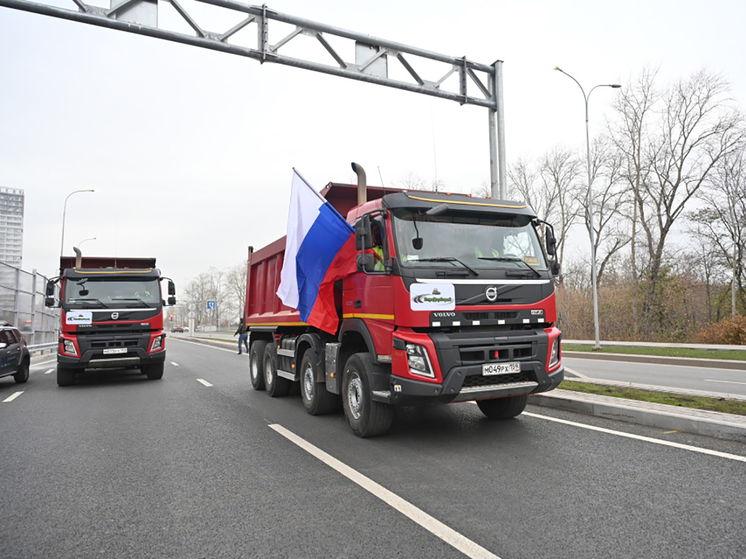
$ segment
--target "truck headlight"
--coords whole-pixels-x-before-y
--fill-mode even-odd
[[[152,352],[157,351],[161,349],[163,344],[163,336],[157,336],[153,341],[150,351]]]
[[[77,355],[77,352],[74,344],[73,341],[69,340],[63,340],[63,343],[64,353],[70,355]]]
[[[552,346],[549,364],[548,365],[548,369],[552,368],[558,364],[560,360],[560,339],[558,336],[554,341]]]
[[[415,344],[407,343],[406,348],[410,373],[414,375],[424,376],[431,378],[436,378],[428,356],[426,348],[423,346]]]

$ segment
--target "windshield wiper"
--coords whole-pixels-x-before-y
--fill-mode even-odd
[[[426,258],[418,258],[417,261],[422,262],[456,262],[462,265],[466,269],[474,275],[477,276],[480,274],[477,271],[465,264],[457,258],[450,256],[446,257]]]
[[[99,300],[95,298],[72,298],[68,300],[69,304],[76,304],[80,303],[87,304],[97,304],[104,308],[107,306]]]
[[[140,303],[144,306],[146,307],[150,307],[150,305],[146,302],[139,298],[134,297],[136,298],[112,298],[112,301],[136,301]]]
[[[479,257],[480,260],[485,260],[505,262],[516,262],[521,263],[528,267],[537,277],[541,277],[541,274],[534,268],[522,259],[515,257]]]

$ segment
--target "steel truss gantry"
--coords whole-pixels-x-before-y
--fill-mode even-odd
[[[157,0],[111,0],[110,9],[87,4],[81,0],[68,0],[78,6],[76,10],[24,0],[0,0],[1,6],[181,43],[247,57],[260,61],[281,64],[455,101],[461,104],[481,106],[488,109],[491,193],[494,198],[505,199],[506,177],[502,75],[502,60],[489,65],[474,62],[462,57],[453,57],[350,31],[271,10],[266,5],[254,6],[231,0],[165,0],[192,30],[192,34],[165,28],[159,24]],[[191,1],[192,14],[198,13],[199,4],[210,5],[221,11],[230,11],[235,24],[225,31],[210,31],[199,25],[196,15],[190,15],[185,3]],[[328,61],[317,61],[283,55],[280,51],[299,36],[309,36],[316,39],[328,56]],[[279,41],[269,44],[270,25],[273,21],[295,27]],[[230,42],[243,29],[256,32],[256,49]],[[389,77],[389,65],[399,65],[397,78]]]

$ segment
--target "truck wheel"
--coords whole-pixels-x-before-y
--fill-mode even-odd
[[[73,369],[64,368],[59,365],[57,367],[57,382],[58,386],[69,386],[74,384],[75,373]]]
[[[161,363],[153,364],[148,365],[141,368],[141,371],[146,374],[146,375],[149,380],[157,380],[162,378],[164,373],[164,364],[162,361]]]
[[[28,361],[23,361],[17,371],[13,376],[16,383],[21,384],[25,383],[29,378],[29,365]]]
[[[310,415],[323,415],[331,413],[336,410],[337,400],[337,396],[327,391],[325,383],[317,383],[318,356],[314,350],[310,349],[305,352],[301,361],[300,370],[300,390],[304,406]]]
[[[264,365],[264,380],[267,394],[271,397],[279,397],[287,395],[290,387],[290,381],[277,375],[275,354],[276,356],[276,350],[273,344],[268,344],[265,349],[263,361]]]
[[[523,395],[489,400],[481,400],[476,402],[479,408],[486,417],[493,419],[507,419],[512,418],[522,413],[527,405],[528,395]]]
[[[252,387],[256,390],[265,390],[265,382],[263,374],[263,363],[265,351],[267,344],[266,340],[255,340],[250,344],[249,369]]]
[[[380,435],[388,431],[393,421],[394,410],[392,406],[378,402],[372,401],[369,376],[375,370],[367,354],[359,353],[351,356],[346,363],[344,373],[342,388],[342,400],[344,412],[349,426],[356,435],[363,438]]]

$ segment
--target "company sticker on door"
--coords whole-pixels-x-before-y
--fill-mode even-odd
[[[81,325],[86,324],[92,324],[92,311],[73,311],[66,314],[66,324],[70,325],[73,324]]]
[[[411,310],[434,311],[455,310],[455,292],[454,285],[449,283],[437,284],[413,283],[410,288]]]

